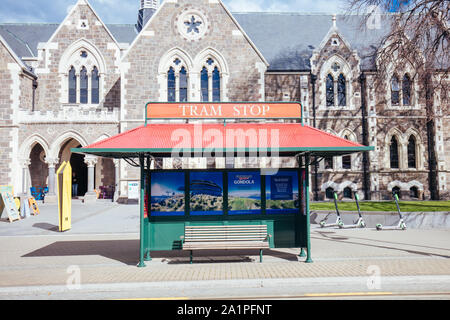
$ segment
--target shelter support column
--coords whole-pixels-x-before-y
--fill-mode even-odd
[[[59,159],[54,158],[54,159],[49,158],[51,159],[46,159],[46,163],[48,164],[48,185],[49,191],[44,200],[47,203],[57,203],[56,186],[56,166],[59,162]]]
[[[305,182],[306,188],[305,192],[306,216],[306,228],[307,254],[306,263],[312,263],[311,252],[310,228],[310,169],[311,159],[309,154],[305,156]]]
[[[145,188],[145,160],[143,155],[140,155],[139,159],[140,167],[140,252],[139,257],[140,255],[138,267],[141,268],[146,267],[144,260],[144,210]]]
[[[88,190],[84,197],[84,203],[95,203],[97,199],[97,195],[94,189],[95,166],[96,165],[98,161],[98,157],[86,156],[84,160],[88,167]]]
[[[120,181],[120,159],[114,159],[113,162],[114,162],[115,170],[115,183],[113,201],[115,202],[119,199],[120,193],[120,185],[119,187]]]

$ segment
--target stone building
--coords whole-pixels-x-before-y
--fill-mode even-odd
[[[105,25],[87,0],[79,0],[61,24],[0,24],[0,184],[14,185],[17,194],[27,192],[30,187],[49,187],[48,201],[55,200],[55,173],[62,161],[70,161],[79,181],[78,195],[95,200],[95,189],[106,186],[115,186],[115,200],[128,201],[128,184],[138,181],[137,172],[124,161],[116,161],[73,154],[69,149],[90,144],[143,125],[146,102],[183,101],[301,101],[304,108],[304,117],[308,124],[350,140],[374,146],[377,150],[369,154],[319,160],[313,180],[313,190],[315,198],[322,201],[336,191],[344,198],[351,197],[353,192],[374,200],[391,199],[391,191],[397,191],[405,199],[431,199],[430,177],[435,176],[437,193],[441,199],[448,198],[450,187],[450,128],[448,100],[436,93],[433,101],[436,114],[433,146],[428,144],[424,91],[410,66],[395,68],[382,87],[376,84],[377,67],[372,52],[387,30],[379,23],[363,25],[364,17],[322,14],[284,13],[231,13],[220,0],[188,0],[141,1],[137,25]],[[197,159],[180,165],[208,168],[221,166],[218,159]],[[430,170],[429,149],[435,149],[437,170]],[[166,168],[176,165],[174,159],[156,163]],[[295,166],[293,159],[284,159],[283,166]],[[235,162],[236,167],[247,165]]]

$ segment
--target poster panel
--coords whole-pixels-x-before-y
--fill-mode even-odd
[[[151,174],[151,216],[185,216],[185,172],[155,172]]]
[[[219,172],[190,172],[190,186],[189,190],[190,194],[190,214],[194,216],[217,215],[222,215],[223,213],[224,198],[223,187],[223,173]]]
[[[228,215],[262,214],[261,205],[261,177],[260,172],[249,172],[244,171],[240,172],[228,172]]]
[[[266,176],[266,214],[294,214],[299,212],[300,200],[298,182],[298,175],[297,171],[280,171],[276,174],[271,176]]]

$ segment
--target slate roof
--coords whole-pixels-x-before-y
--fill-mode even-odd
[[[318,48],[332,25],[332,14],[281,13],[233,13],[233,15],[259,50],[270,64],[269,71],[310,71],[310,60],[313,50]],[[15,53],[21,58],[37,56],[37,47],[39,42],[47,42],[60,24],[33,24],[5,23],[0,25],[0,33]],[[354,50],[357,50],[362,59],[361,68],[365,70],[374,68],[373,59],[363,57],[373,51],[373,47],[377,46],[382,37],[387,31],[383,29],[372,29],[362,28],[364,17],[355,15],[337,15],[337,26],[339,31]],[[126,43],[131,44],[137,35],[134,25],[129,24],[108,24],[107,27],[119,43]]]

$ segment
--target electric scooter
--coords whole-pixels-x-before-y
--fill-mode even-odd
[[[352,225],[346,225],[342,223],[342,225],[339,225],[339,227],[344,229],[359,228],[365,228],[366,226],[366,224],[362,216],[359,204],[359,197],[357,193],[355,193],[356,204],[357,206],[359,217],[359,218],[356,223],[355,223]]]
[[[334,192],[334,201],[336,210],[337,218],[337,219],[335,223],[328,224],[326,223],[327,219],[327,217],[323,219],[320,223],[321,228],[336,227],[341,227],[341,225],[343,225],[342,219],[341,219],[337,204],[337,197],[338,197],[336,192]]]
[[[393,193],[396,204],[398,212],[400,219],[398,225],[394,226],[382,226],[382,224],[378,224],[376,225],[376,229],[380,231],[381,230],[406,230],[406,225],[402,216],[399,205],[399,199],[397,194],[395,193]]]

